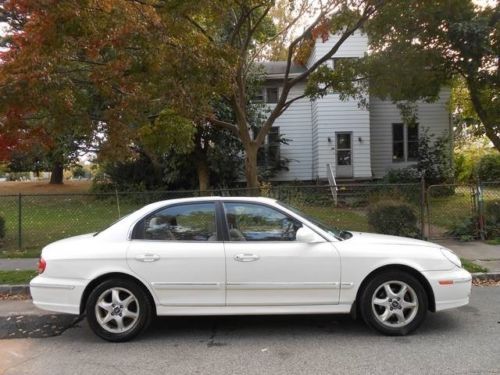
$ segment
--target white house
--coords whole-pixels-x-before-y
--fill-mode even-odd
[[[438,136],[448,133],[451,127],[448,106],[450,91],[443,88],[439,100],[433,103],[419,103],[417,109],[418,127],[404,127],[399,109],[392,102],[370,97],[368,109],[359,107],[356,100],[341,101],[338,94],[333,93],[315,101],[306,98],[296,101],[275,123],[273,129],[268,137],[268,142],[273,142],[279,134],[290,141],[288,145],[280,144],[280,156],[289,159],[288,171],[280,171],[274,180],[285,181],[327,179],[327,165],[330,164],[336,178],[353,179],[363,179],[380,178],[390,169],[401,168],[412,164],[416,158],[416,148],[419,130],[429,128],[430,132]],[[284,77],[286,62],[271,62],[264,64],[267,76],[261,99],[266,101],[271,107],[276,100]],[[346,41],[335,55],[332,64],[336,58],[362,58],[368,49],[368,41],[366,35],[357,32]],[[315,44],[308,62],[309,66],[330,49],[336,41],[336,37],[332,37],[326,42],[318,40]],[[305,82],[296,86],[289,95],[289,99],[303,94]],[[290,76],[298,74],[306,68],[294,65]]]

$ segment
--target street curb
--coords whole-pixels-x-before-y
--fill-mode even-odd
[[[29,284],[17,284],[13,285],[5,284],[4,285],[0,285],[0,294],[19,295],[25,295],[30,296]]]
[[[473,280],[489,280],[500,281],[500,272],[487,272],[485,273],[472,273],[472,276]]]
[[[0,294],[19,295],[30,295],[29,284],[23,284],[11,285],[5,284],[0,286]],[[480,280],[487,280],[500,281],[500,272],[488,272],[484,273],[471,273],[473,281]]]

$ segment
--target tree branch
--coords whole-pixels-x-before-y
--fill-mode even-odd
[[[184,18],[189,22],[208,39],[211,43],[215,44],[215,42],[214,40],[202,26],[194,20],[189,17],[190,16],[184,15]]]
[[[220,128],[228,130],[234,135],[238,136],[238,129],[236,125],[214,118],[210,118],[206,120],[211,123],[213,125]]]
[[[367,20],[383,5],[385,0],[378,0],[374,6],[368,4],[365,8],[361,16],[355,24],[344,32],[339,39],[330,50],[298,76],[292,80],[288,80],[292,62],[293,51],[298,43],[306,37],[323,18],[328,14],[328,10],[324,10],[302,34],[292,42],[289,48],[287,60],[287,64],[282,92],[278,102],[260,130],[255,140],[258,145],[263,143],[266,135],[270,130],[275,120],[283,113],[283,109],[286,104],[288,95],[292,87],[306,78],[319,67],[333,56],[347,39],[357,30],[366,23]]]
[[[282,109],[279,114],[279,116],[283,114],[290,106],[292,104],[297,101],[306,97],[308,96],[305,93],[294,98],[289,100],[284,104]]]

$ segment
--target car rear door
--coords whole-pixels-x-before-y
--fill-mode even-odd
[[[161,305],[168,306],[223,306],[225,302],[225,264],[224,247],[219,235],[216,217],[216,202],[206,202],[186,203],[167,206],[147,216],[137,224],[133,231],[132,238],[127,255],[128,266],[143,279],[147,281],[155,293]]]
[[[296,231],[304,224],[274,207],[258,203],[226,201],[224,207],[228,241],[224,243],[226,255],[227,281],[226,304],[230,306],[328,305],[339,304],[340,273],[340,260],[336,249],[331,243],[320,238],[320,242],[308,243],[299,242],[295,240]]]

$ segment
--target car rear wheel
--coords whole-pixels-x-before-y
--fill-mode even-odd
[[[415,330],[424,321],[428,307],[428,299],[425,290],[419,281],[414,277],[407,273],[399,271],[390,271],[378,275],[369,281],[362,293],[360,304],[361,315],[367,324],[382,333],[388,335],[405,335]]]
[[[141,287],[132,281],[124,279],[111,279],[103,282],[92,291],[88,299],[86,306],[87,320],[92,330],[100,337],[108,341],[119,342],[127,341],[131,339],[147,328],[151,320],[151,314],[152,308],[148,297]]]

